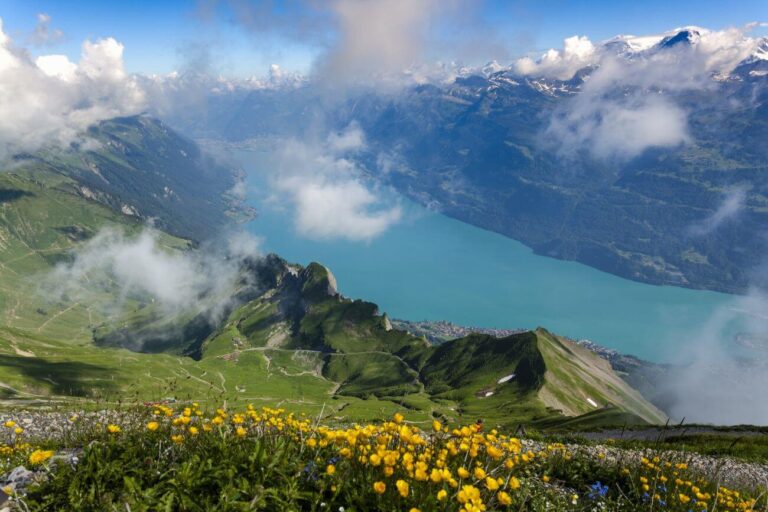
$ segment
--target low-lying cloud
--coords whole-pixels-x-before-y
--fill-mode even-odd
[[[34,59],[27,50],[17,47],[4,31],[0,20],[0,128],[0,158],[24,151],[31,151],[50,144],[65,146],[76,140],[87,127],[99,121],[140,112],[146,107],[145,95],[135,79],[125,72],[123,62],[123,46],[112,38],[84,42],[79,63],[71,62],[65,55],[41,55]],[[40,37],[53,37],[46,25],[51,21],[47,17],[40,20],[42,24]]]
[[[663,382],[657,383],[672,418],[678,421],[684,418],[689,423],[768,425],[768,412],[764,392],[768,387],[768,295],[764,290],[754,289],[746,296],[735,299],[729,306],[718,309],[698,332],[688,333],[689,341],[680,347],[679,366],[674,368]],[[739,331],[738,339],[733,339],[733,331]]]
[[[650,147],[675,147],[690,140],[686,112],[669,99],[662,96],[637,93],[617,99],[604,96],[603,91],[587,89],[554,113],[544,133],[546,139],[560,155],[568,157],[585,150],[592,158],[603,160],[626,160],[636,157]]]
[[[291,139],[283,142],[273,156],[271,184],[278,201],[286,200],[293,208],[295,229],[302,236],[313,239],[345,239],[355,241],[368,241],[378,236],[402,218],[402,208],[385,200],[392,194],[382,193],[381,187],[364,179],[364,169],[352,157],[365,149],[365,137],[359,127],[353,124],[341,132],[332,134],[320,142],[310,143]]]
[[[163,314],[174,315],[185,312],[209,314],[213,320],[224,311],[238,285],[242,260],[259,256],[258,241],[245,233],[238,233],[194,251],[184,251],[167,248],[160,233],[148,228],[133,237],[118,228],[105,228],[77,249],[70,262],[58,264],[42,281],[41,291],[52,300],[60,300],[65,296],[72,300],[95,305],[107,316],[121,313],[127,301],[132,299],[144,302],[152,302]]]
[[[694,225],[690,229],[690,233],[695,236],[701,236],[709,234],[717,230],[720,226],[729,221],[733,220],[742,212],[746,205],[747,195],[749,188],[745,186],[738,186],[730,189],[726,192],[721,202],[715,211],[700,222]]]

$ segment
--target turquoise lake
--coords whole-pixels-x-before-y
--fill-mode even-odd
[[[718,311],[733,310],[738,297],[712,292],[648,285],[627,280],[579,264],[536,255],[521,243],[430,211],[404,199],[404,219],[370,242],[355,242],[343,240],[309,240],[295,233],[291,208],[267,200],[264,173],[257,153],[240,152],[236,155],[247,172],[248,202],[258,210],[258,217],[248,224],[249,231],[263,239],[263,250],[277,253],[288,260],[302,264],[317,261],[329,267],[337,278],[340,291],[346,296],[375,302],[392,317],[413,320],[446,320],[463,325],[502,328],[531,328],[542,326],[553,332],[573,338],[586,338],[607,347],[655,361],[671,360],[685,346],[691,345],[702,328]]]

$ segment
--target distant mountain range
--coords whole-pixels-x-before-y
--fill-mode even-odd
[[[232,94],[212,93],[210,101],[216,105],[216,118],[204,126],[193,126],[178,117],[170,119],[196,135],[238,141],[259,138],[309,135],[317,125],[339,130],[356,122],[366,134],[367,150],[358,157],[372,176],[389,184],[407,196],[455,218],[518,239],[542,255],[577,261],[637,281],[741,293],[757,280],[754,270],[762,264],[766,246],[763,231],[768,222],[768,145],[768,42],[765,38],[720,52],[709,32],[694,26],[651,37],[620,36],[594,46],[584,41],[573,41],[588,48],[561,52],[524,66],[519,62],[507,67],[494,62],[482,68],[446,68],[446,76],[394,92],[363,88],[349,91],[339,100],[309,82],[291,82],[290,86],[238,88]],[[607,122],[649,124],[646,142],[611,132]],[[615,143],[598,145],[586,129],[600,130]],[[566,79],[557,76],[566,64],[574,69]],[[390,157],[397,165],[380,166],[381,156]],[[669,122],[656,119],[670,114]]]

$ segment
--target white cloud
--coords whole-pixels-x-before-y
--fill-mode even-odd
[[[379,77],[400,73],[406,68],[420,60],[425,47],[429,21],[446,7],[436,0],[372,0],[361,2],[357,0],[337,0],[329,4],[337,26],[337,39],[320,63],[319,71],[325,78],[342,82]]]
[[[743,186],[738,186],[728,190],[719,206],[713,213],[691,228],[690,233],[699,237],[713,232],[726,222],[737,217],[745,207],[746,203],[748,188]]]
[[[759,38],[747,37],[747,32],[753,29],[754,25],[750,24],[742,28],[730,28],[719,31],[712,31],[700,29],[701,35],[699,42],[693,48],[698,57],[702,60],[704,69],[716,73],[729,73],[743,60],[752,54],[757,48],[760,42]]]
[[[334,239],[341,238],[356,241],[367,241],[380,235],[393,224],[399,221],[402,215],[401,206],[384,204],[387,194],[381,195],[372,183],[364,181],[362,167],[348,158],[348,154],[364,149],[364,135],[357,125],[352,125],[340,133],[331,135],[320,143],[309,143],[292,140],[286,141],[276,153],[274,165],[276,171],[272,179],[272,187],[279,197],[287,199],[295,210],[294,223],[297,231],[303,236],[314,239]]]
[[[675,67],[686,83],[692,76],[699,80],[703,74],[715,73],[726,74],[734,69],[736,65],[754,52],[760,43],[760,39],[747,34],[758,25],[753,23],[742,27],[733,27],[718,31],[709,30],[699,27],[681,27],[662,34],[646,36],[619,36],[595,46],[586,36],[573,36],[564,40],[563,50],[550,49],[537,60],[526,57],[517,60],[513,67],[519,74],[566,80],[571,79],[578,70],[591,65],[600,66],[619,55],[640,69],[647,71],[652,67],[665,66]],[[685,29],[692,33],[692,44],[678,44],[661,51],[656,46],[666,37],[672,37]]]
[[[34,150],[49,144],[66,145],[77,139],[80,133],[93,123],[118,116],[140,113],[146,107],[145,96],[135,79],[125,73],[122,57],[123,46],[112,38],[101,39],[94,42],[86,41],[83,45],[81,58],[78,63],[72,63],[63,55],[43,55],[32,61],[27,51],[17,49],[3,30],[0,19],[0,118],[0,158],[19,152]]]
[[[514,67],[517,72],[524,75],[545,76],[565,80],[569,79],[579,70],[597,62],[598,58],[595,46],[586,36],[573,36],[564,40],[563,50],[549,49],[537,62],[527,56],[517,60]]]
[[[129,236],[117,229],[104,229],[77,249],[71,262],[57,265],[53,271],[43,279],[42,291],[49,298],[61,297],[65,294],[74,299],[100,305],[109,313],[121,311],[127,298],[151,299],[168,314],[177,314],[181,312],[207,312],[214,316],[227,304],[236,286],[240,262],[243,258],[258,256],[258,241],[245,233],[238,233],[226,239],[224,243],[194,251],[171,250],[164,246],[158,232],[148,229],[135,236]],[[109,289],[115,298],[112,303],[104,303],[104,296],[95,301],[99,289]]]
[[[75,79],[78,69],[77,64],[73,63],[64,55],[46,55],[38,57],[35,61],[35,65],[47,76],[57,78],[65,82],[70,82]]]
[[[606,160],[620,160],[631,159],[651,147],[671,147],[687,142],[689,138],[686,113],[667,98],[659,95],[636,94],[618,99],[612,99],[586,91],[570,101],[568,105],[554,114],[544,135],[557,148],[561,155],[567,156],[584,149],[594,158]]]
[[[355,85],[374,86],[380,89],[397,88],[435,73],[426,62],[469,59],[475,63],[508,56],[508,39],[498,34],[498,20],[491,20],[484,16],[481,2],[473,0],[297,0],[287,9],[274,2],[244,2],[240,0],[208,0],[202,7],[203,13],[210,12],[210,7],[219,1],[226,3],[233,12],[236,21],[257,35],[256,45],[267,46],[277,41],[301,46],[312,57],[313,77],[323,85],[342,88]]]
[[[365,137],[364,133],[357,123],[353,123],[344,130],[340,132],[335,132],[329,135],[328,140],[329,149],[336,153],[341,153],[361,150],[365,148]]]
[[[39,13],[37,16],[37,23],[31,37],[32,42],[37,45],[49,45],[54,44],[61,40],[64,36],[64,33],[59,29],[51,29],[50,27],[51,17],[45,13]]]
[[[758,47],[760,39],[747,36],[752,26],[714,31],[693,27],[678,29],[661,35],[640,37],[620,36],[598,46],[593,45],[585,38],[567,38],[563,51],[551,50],[538,60],[520,59],[515,66],[518,72],[545,78],[570,79],[578,70],[588,66],[595,66],[578,93],[563,102],[554,112],[544,137],[549,146],[557,148],[562,156],[585,152],[594,158],[616,160],[630,159],[653,147],[673,147],[690,141],[686,111],[676,104],[675,94],[714,86],[713,76],[721,76],[729,73]],[[666,37],[671,37],[683,30],[689,30],[691,42],[660,47],[659,43]]]
[[[731,304],[716,311],[698,332],[685,334],[690,341],[679,348],[680,366],[675,368],[664,381],[658,383],[664,399],[670,403],[670,415],[677,420],[685,418],[688,423],[740,424],[763,425],[768,424],[768,410],[765,394],[756,390],[768,389],[768,365],[765,356],[768,345],[768,295],[763,291],[755,289],[745,296],[734,298]],[[739,326],[742,343],[737,342],[730,334],[735,326]]]

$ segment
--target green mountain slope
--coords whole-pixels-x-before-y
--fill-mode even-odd
[[[488,335],[475,334],[433,347],[424,340],[391,328],[386,316],[379,315],[375,304],[345,298],[337,292],[332,274],[322,265],[314,263],[303,269],[272,257],[275,285],[257,298],[234,311],[219,331],[203,344],[202,363],[215,357],[237,365],[244,355],[258,354],[285,375],[291,372],[272,357],[280,352],[282,359],[298,357],[310,366],[304,370],[333,383],[333,396],[393,401],[420,410],[450,416],[466,415],[504,422],[540,420],[560,416],[576,416],[604,408],[615,408],[650,422],[664,422],[665,416],[615,374],[609,363],[592,352],[540,329],[498,339]]]
[[[147,221],[151,219],[159,229],[187,239],[201,240],[212,235],[237,214],[233,198],[227,195],[236,179],[232,172],[201,152],[195,143],[181,136],[157,120],[146,116],[110,119],[91,127],[85,135],[87,142],[79,147],[67,149],[51,149],[20,157],[16,172],[40,172],[72,178],[69,184],[70,191],[90,200],[104,204],[118,212]]]

